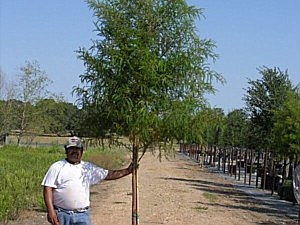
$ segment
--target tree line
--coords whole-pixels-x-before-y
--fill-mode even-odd
[[[299,87],[293,85],[289,79],[287,71],[282,71],[278,68],[260,67],[258,71],[262,77],[256,80],[249,80],[244,97],[245,107],[240,109],[236,109],[225,115],[223,109],[219,108],[202,107],[199,111],[188,111],[188,107],[180,107],[179,102],[169,116],[159,118],[164,125],[165,138],[160,132],[160,141],[173,137],[178,141],[189,143],[197,143],[209,146],[215,145],[219,146],[236,147],[263,150],[270,149],[277,157],[294,159],[298,157],[300,149],[300,106]],[[19,132],[20,137],[25,134],[53,134],[62,135],[73,133],[82,136],[88,136],[104,138],[107,133],[111,131],[110,123],[103,118],[96,116],[101,110],[97,112],[88,106],[79,107],[49,93],[46,87],[49,80],[45,72],[40,70],[38,63],[34,62],[26,62],[24,66],[20,68],[20,73],[18,85],[8,87],[1,81],[2,98],[0,102],[0,134],[8,133],[13,130]]]
[[[1,72],[0,76],[0,135],[12,133],[17,134],[18,144],[24,136],[32,136],[32,138],[38,135],[44,134],[59,135],[67,135],[77,127],[80,116],[80,111],[77,106],[64,100],[62,95],[51,93],[48,89],[48,85],[52,83],[45,71],[43,71],[37,61],[26,61],[24,65],[19,68],[19,72],[16,81],[11,81],[11,83],[4,82],[5,75]]]
[[[289,79],[287,71],[282,71],[278,68],[261,67],[257,70],[262,77],[256,80],[248,80],[248,85],[245,89],[244,97],[245,107],[231,111],[226,115],[222,108],[211,108],[205,105],[197,111],[187,111],[187,108],[175,107],[175,111],[166,118],[160,118],[164,125],[164,135],[155,137],[162,143],[170,141],[173,137],[178,142],[185,144],[199,144],[208,152],[214,152],[214,148],[223,149],[249,149],[259,154],[268,152],[277,163],[284,162],[285,166],[299,162],[300,144],[300,97],[299,86],[294,86]],[[72,103],[68,103],[52,94],[48,94],[45,83],[48,79],[44,72],[40,71],[38,63],[35,61],[26,63],[20,70],[21,74],[18,88],[9,90],[3,81],[4,76],[0,76],[1,80],[0,121],[0,134],[8,133],[12,131],[17,131],[20,139],[25,135],[49,134],[64,135],[71,133],[88,137],[105,138],[105,134],[110,131],[94,123],[98,120],[93,118],[91,108],[84,106],[80,108]],[[23,89],[24,93],[16,92]]]

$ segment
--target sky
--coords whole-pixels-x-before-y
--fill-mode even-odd
[[[211,106],[223,108],[226,113],[245,106],[243,99],[248,86],[248,80],[254,80],[262,78],[257,69],[263,66],[270,68],[278,67],[282,71],[287,70],[291,81],[295,85],[300,84],[300,0],[187,0],[188,4],[203,8],[205,18],[196,21],[196,25],[200,38],[212,39],[217,46],[214,50],[219,56],[216,62],[210,65],[212,69],[223,75],[226,80],[226,84],[214,83],[217,90],[215,95],[206,95]],[[93,22],[95,19],[85,0],[53,0],[49,1],[33,0],[0,0],[0,67],[6,82],[16,79],[16,75],[20,73],[19,68],[24,65],[26,61],[38,61],[41,68],[53,82],[49,88],[52,92],[64,94],[66,101],[74,102],[76,98],[70,94],[74,86],[80,85],[79,75],[84,72],[83,62],[77,58],[76,50],[82,47],[88,48],[92,46],[92,40],[96,39]]]

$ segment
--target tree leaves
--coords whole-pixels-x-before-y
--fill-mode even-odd
[[[252,133],[252,141],[250,142],[256,143],[256,147],[265,149],[270,145],[271,139],[271,131],[273,127],[273,123],[272,119],[274,110],[275,110],[282,106],[283,103],[287,96],[288,91],[292,89],[292,85],[288,77],[287,71],[283,72],[279,68],[275,68],[271,69],[266,67],[258,68],[259,73],[262,75],[262,79],[253,80],[249,80],[248,82],[250,86],[246,89],[247,93],[244,98],[246,105],[246,109],[251,119],[251,124],[256,133]]]
[[[175,138],[181,139],[185,135],[179,127],[186,126],[186,122],[190,123],[194,114],[205,105],[204,93],[213,91],[212,80],[224,81],[222,76],[210,69],[208,60],[214,61],[217,56],[213,51],[215,44],[212,40],[201,40],[197,34],[195,27],[195,19],[201,15],[202,10],[189,6],[182,0],[172,1],[158,0],[136,1],[109,0],[99,1],[92,0],[87,2],[95,15],[95,28],[98,38],[88,50],[81,48],[77,51],[79,59],[84,61],[86,72],[80,75],[82,86],[74,89],[90,122],[95,134],[103,134],[107,132],[112,132],[131,137],[135,135],[139,136],[140,142],[147,146],[152,142],[166,141]]]

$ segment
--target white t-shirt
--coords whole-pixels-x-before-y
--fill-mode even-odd
[[[90,192],[90,185],[95,184],[105,179],[108,173],[108,171],[93,164],[89,162],[85,162],[83,161],[79,164],[73,164],[69,163],[65,160],[61,160],[51,165],[42,182],[42,186],[48,186],[53,188],[53,205],[69,210],[87,207],[90,205],[90,198],[89,200]]]

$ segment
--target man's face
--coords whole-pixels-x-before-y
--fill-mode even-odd
[[[66,149],[66,153],[68,161],[75,164],[80,163],[80,162],[82,156],[83,150],[80,148],[72,147],[70,147]]]

